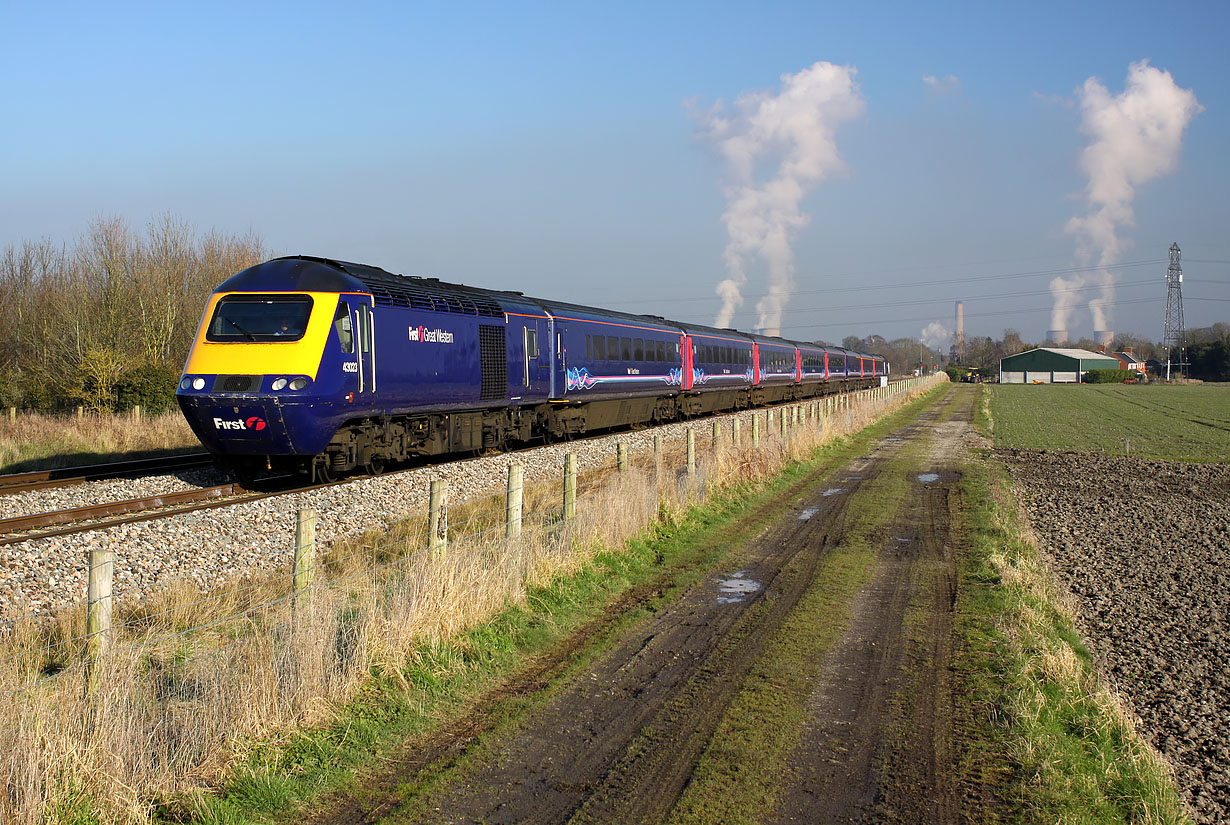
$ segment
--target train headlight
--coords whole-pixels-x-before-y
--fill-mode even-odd
[[[181,381],[179,385],[180,389],[185,390],[189,389],[192,383],[192,379],[188,377],[184,377]]]
[[[305,389],[308,386],[309,380],[303,377],[299,377],[290,381],[289,385],[291,389],[297,391]]]
[[[277,378],[272,382],[271,389],[274,391],[279,391],[285,388],[288,382],[286,378]]]
[[[198,377],[192,380],[192,385],[193,389],[198,390],[204,389],[206,383],[204,377]]]

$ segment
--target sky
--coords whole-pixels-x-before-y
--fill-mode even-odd
[[[1113,280],[1105,325],[1156,340],[1163,334],[1168,246],[1177,241],[1183,252],[1185,315],[1189,328],[1230,320],[1230,51],[1230,3],[887,3],[557,2],[34,3],[0,0],[0,69],[5,115],[0,133],[0,249],[43,238],[72,245],[96,219],[120,216],[137,228],[168,212],[201,231],[259,235],[274,254],[308,254],[373,264],[398,272],[711,324],[724,305],[715,289],[741,267],[740,304],[727,315],[737,328],[768,327],[760,305],[773,294],[781,335],[836,342],[847,336],[928,337],[947,348],[956,299],[965,301],[966,334],[999,337],[1006,327],[1039,342],[1053,323],[1052,281],[1074,283],[1068,330],[1074,339],[1095,329],[1088,302]],[[1114,225],[1115,255],[1091,253],[1078,227],[1099,213],[1086,150],[1100,139],[1086,110],[1092,77],[1115,101],[1142,60],[1193,100],[1159,170],[1129,176],[1128,216]],[[843,109],[773,130],[740,171],[728,137],[764,136],[755,115],[790,103],[787,91],[818,66],[847,80]],[[739,198],[784,177],[793,187],[775,258],[735,241],[730,217]],[[817,126],[826,131],[824,167],[798,173],[791,147],[809,147]],[[1134,163],[1157,153],[1148,145],[1123,155]]]

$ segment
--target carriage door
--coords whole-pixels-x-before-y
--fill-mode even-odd
[[[376,356],[374,334],[374,320],[369,298],[365,296],[350,296],[349,300],[352,311],[353,325],[355,332],[355,347],[358,366],[358,390],[357,397],[369,401],[373,400],[377,387]]]
[[[754,385],[759,385],[761,380],[760,357],[759,347],[758,343],[753,343],[752,348],[753,382]]]
[[[550,328],[545,319],[532,319],[522,328],[523,360],[523,378],[526,396],[547,396],[550,390],[552,358],[550,356],[554,343],[550,337]]]
[[[681,345],[681,389],[686,390],[692,389],[694,382],[693,364],[694,360],[692,337],[686,334],[682,336]]]

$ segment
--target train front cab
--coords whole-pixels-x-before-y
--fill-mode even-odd
[[[342,421],[373,406],[378,389],[371,295],[356,293],[318,292],[232,292],[219,290],[209,300],[177,391],[177,400],[193,431],[207,448],[240,470],[281,466],[299,470],[304,457],[322,453]]]

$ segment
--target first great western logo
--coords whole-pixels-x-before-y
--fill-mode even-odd
[[[267,423],[264,419],[258,416],[250,416],[246,418],[234,419],[227,419],[216,417],[212,418],[216,430],[258,432],[266,429]]]
[[[449,344],[454,343],[454,334],[450,331],[439,329],[429,329],[421,325],[417,327],[410,327],[408,331],[409,341],[414,342]]]

